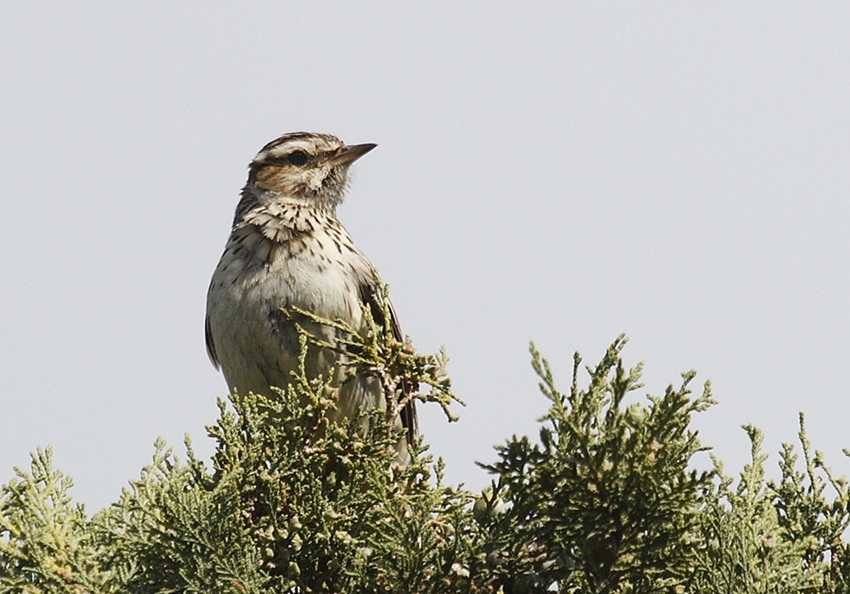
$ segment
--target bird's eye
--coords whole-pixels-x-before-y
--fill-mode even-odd
[[[306,152],[300,150],[296,150],[291,153],[287,156],[287,161],[291,164],[297,166],[304,166],[308,161],[309,158]]]

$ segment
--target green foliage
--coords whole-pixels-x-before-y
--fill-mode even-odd
[[[318,378],[306,378],[303,361],[296,383],[270,397],[253,394],[232,396],[232,411],[220,400],[220,419],[208,432],[218,445],[209,472],[188,447],[188,463],[182,464],[159,443],[153,463],[115,505],[96,516],[92,525],[104,552],[105,565],[112,569],[124,592],[430,592],[447,591],[464,573],[451,568],[470,549],[470,528],[463,522],[471,495],[442,484],[441,467],[423,454],[421,446],[414,447],[413,461],[404,468],[395,465],[397,436],[383,412],[373,411],[340,425],[329,423],[327,412],[335,405],[335,389]],[[440,381],[441,365],[427,364],[429,358],[409,353],[407,360],[418,369],[431,369],[431,385],[444,388],[419,397],[423,402],[451,398],[449,383]],[[377,332],[356,343],[362,353],[375,352],[384,335]],[[383,344],[396,355],[404,344]],[[368,359],[372,373],[384,372]],[[302,336],[302,352],[306,352],[308,336]]]
[[[108,572],[102,571],[99,559],[99,549],[93,545],[93,535],[88,526],[84,509],[81,505],[73,505],[68,493],[73,481],[52,467],[52,451],[48,448],[32,455],[30,473],[15,468],[17,477],[0,489],[0,592],[45,592],[58,593],[107,592],[112,591],[107,584]]]
[[[808,569],[819,571],[826,592],[850,592],[850,548],[842,538],[850,524],[850,491],[845,478],[836,478],[830,468],[825,464],[823,454],[817,451],[813,453],[805,428],[804,416],[800,414],[800,430],[798,436],[803,454],[805,473],[796,471],[797,456],[792,445],[784,443],[780,455],[780,466],[782,477],[779,484],[771,483],[770,488],[775,495],[775,503],[782,532],[788,542],[801,543],[806,547],[801,563]],[[827,500],[828,486],[832,491],[832,501]],[[845,455],[850,456],[850,452],[844,450]]]
[[[714,459],[716,482],[706,494],[701,527],[705,550],[695,576],[696,591],[717,594],[754,593],[823,592],[822,567],[809,564],[806,559],[810,551],[810,538],[793,538],[781,527],[779,514],[781,502],[775,489],[766,484],[764,478],[764,463],[768,456],[761,453],[762,433],[752,426],[745,426],[752,445],[752,458],[741,474],[737,486],[733,489],[733,479],[724,475],[720,460]],[[802,492],[792,495],[792,501],[798,502]]]
[[[72,481],[52,468],[50,449],[34,454],[31,467],[0,489],[0,593],[309,592],[495,593],[512,594],[553,591],[575,593],[723,592],[830,593],[850,591],[850,552],[843,538],[850,520],[850,492],[810,446],[801,417],[801,461],[791,445],[782,446],[779,481],[766,482],[761,432],[748,426],[753,458],[736,480],[726,476],[718,460],[711,472],[694,471],[694,456],[705,449],[690,426],[691,416],[713,405],[708,383],[699,397],[690,395],[691,372],[661,395],[639,399],[641,365],[628,370],[620,357],[626,339],[619,337],[596,366],[583,369],[576,354],[569,393],[558,391],[548,363],[532,346],[532,363],[551,408],[541,420],[538,442],[514,436],[495,449],[495,461],[481,466],[493,475],[492,485],[478,496],[442,481],[443,462],[433,460],[420,440],[412,447],[410,464],[398,465],[397,407],[385,413],[373,410],[340,425],[328,420],[336,400],[336,388],[301,371],[290,386],[272,395],[236,394],[219,403],[219,420],[207,430],[217,447],[210,464],[197,459],[187,438],[185,462],[158,440],[152,461],[112,505],[89,518],[67,493]],[[336,329],[338,341],[330,344],[302,331],[302,348],[330,348],[343,352],[353,373],[373,373],[395,397],[439,404],[446,411],[455,398],[445,371],[445,355],[423,356],[392,336],[384,290],[377,295],[378,311],[365,311],[371,329],[362,336],[343,323],[317,320]]]
[[[586,389],[578,388],[579,355],[575,356],[572,388],[568,394],[561,393],[555,385],[549,365],[532,346],[532,363],[541,380],[540,389],[552,403],[540,431],[540,445],[532,444],[527,437],[510,439],[507,444],[496,448],[501,461],[485,467],[498,477],[492,493],[509,502],[508,511],[491,522],[493,555],[497,555],[495,572],[508,591],[544,591],[554,582],[562,592],[657,592],[683,585],[689,579],[698,551],[696,545],[701,491],[709,485],[709,474],[687,470],[692,456],[702,450],[695,433],[688,428],[691,413],[701,411],[713,403],[707,385],[703,396],[691,401],[687,387],[694,374],[686,374],[679,390],[669,387],[663,397],[649,397],[649,407],[636,403],[624,407],[626,395],[640,388],[640,366],[626,372],[619,354],[625,342],[622,336],[610,347],[599,366],[587,369],[591,381]]]
[[[221,418],[209,431],[219,444],[210,473],[191,455],[184,466],[159,446],[153,465],[122,496],[118,503],[95,517],[94,526],[104,550],[110,552],[107,565],[120,576],[122,592],[220,592],[397,591],[397,584],[409,584],[411,592],[440,591],[435,585],[448,573],[458,550],[466,547],[464,529],[454,529],[468,496],[436,482],[432,487],[433,466],[420,455],[404,470],[394,467],[394,439],[388,436],[382,415],[374,415],[368,432],[362,435],[353,424],[331,427],[321,435],[316,430],[323,408],[305,416],[298,408],[298,399],[284,393],[273,399],[255,395],[233,399],[234,413],[221,404]],[[292,420],[281,425],[268,423],[271,417]]]

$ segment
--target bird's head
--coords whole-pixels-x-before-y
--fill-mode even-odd
[[[296,132],[285,135],[265,145],[251,163],[248,185],[281,197],[307,203],[319,207],[334,207],[341,202],[348,184],[348,169],[353,162],[374,148],[376,144],[347,145],[333,135],[302,132]]]

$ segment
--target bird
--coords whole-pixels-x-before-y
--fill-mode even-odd
[[[342,203],[349,184],[349,170],[352,164],[378,145],[372,143],[347,145],[334,135],[292,131],[266,144],[252,160],[224,251],[213,274],[207,296],[205,328],[207,352],[214,366],[222,371],[229,390],[243,394],[250,392],[271,396],[273,387],[284,389],[294,381],[294,374],[299,368],[300,342],[292,315],[285,312],[296,308],[330,320],[342,320],[357,331],[365,330],[364,304],[378,321],[383,322],[383,310],[376,300],[377,286],[373,267],[337,218],[336,208]],[[378,378],[365,372],[352,376],[345,368],[344,355],[332,350],[309,347],[304,365],[308,378],[321,375],[338,389],[337,409],[328,415],[335,422],[356,417],[361,410],[388,409],[387,397]],[[414,400],[409,399],[393,421],[395,428],[406,433],[398,442],[398,461],[405,465],[409,459],[407,447],[418,436],[418,423]],[[298,323],[325,340],[333,340],[334,330],[304,319]],[[403,341],[403,334],[391,302],[389,327],[396,340]]]

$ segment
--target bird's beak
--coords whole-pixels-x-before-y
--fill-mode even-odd
[[[345,146],[338,150],[329,160],[333,165],[349,165],[376,147],[378,145],[371,143],[365,143],[367,144],[351,145]]]

